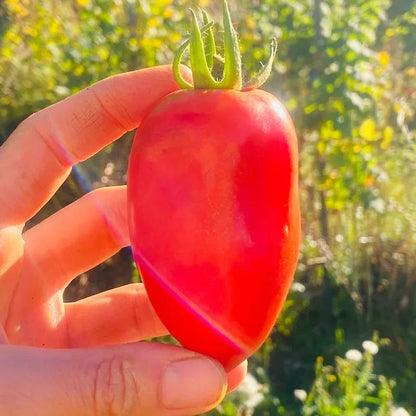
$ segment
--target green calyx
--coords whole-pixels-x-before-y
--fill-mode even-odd
[[[268,62],[258,74],[251,80],[247,83],[243,85],[242,78],[242,63],[237,34],[232,23],[227,1],[223,0],[223,21],[224,37],[223,42],[224,56],[217,55],[215,41],[212,28],[214,24],[209,18],[208,14],[202,10],[203,21],[203,25],[201,29],[196,14],[193,10],[191,10],[192,18],[191,34],[179,48],[175,56],[173,64],[173,70],[175,79],[179,86],[184,89],[224,89],[249,90],[257,88],[265,82],[270,75],[277,48],[276,41],[272,42],[270,56]],[[184,80],[180,72],[180,66],[182,57],[185,51],[189,47],[190,66],[193,77],[193,85]],[[217,64],[222,65],[222,78],[217,80],[212,73]]]

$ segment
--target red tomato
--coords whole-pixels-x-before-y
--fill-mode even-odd
[[[300,242],[300,217],[298,197],[298,166],[296,133],[289,115],[280,102],[269,93],[257,90],[243,92],[234,90],[181,90],[167,96],[147,117],[137,131],[130,157],[128,176],[129,225],[133,252],[150,299],[161,320],[171,333],[185,347],[216,358],[229,370],[251,355],[264,341],[274,324],[290,287],[296,266]]]

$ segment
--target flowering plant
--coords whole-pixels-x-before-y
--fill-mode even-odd
[[[304,390],[296,389],[294,393],[295,397],[303,402],[303,416],[363,416],[367,415],[380,416],[389,416],[394,415],[393,396],[394,381],[388,379],[384,376],[374,374],[374,356],[379,352],[379,346],[376,342],[367,340],[362,343],[362,351],[355,349],[351,349],[346,352],[345,357],[335,357],[335,366],[324,365],[322,357],[318,357],[315,369],[316,377],[311,390],[308,395]],[[407,412],[400,407],[400,410]]]

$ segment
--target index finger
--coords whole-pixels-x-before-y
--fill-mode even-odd
[[[68,176],[72,166],[97,152],[106,145],[118,138],[127,131],[139,125],[144,115],[160,100],[166,95],[178,89],[169,65],[125,73],[105,79],[58,103],[36,113],[24,121],[12,134],[0,149],[0,226],[8,226],[24,223],[36,213],[49,199]]]

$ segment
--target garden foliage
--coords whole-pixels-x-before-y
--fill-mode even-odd
[[[250,369],[264,397],[250,412],[257,415],[298,414],[313,415],[342,413],[319,413],[320,402],[335,389],[342,397],[341,377],[351,367],[344,354],[375,334],[388,341],[375,356],[365,355],[362,377],[368,377],[361,390],[390,412],[393,405],[416,409],[416,331],[414,323],[416,316],[416,128],[416,2],[384,0],[241,0],[230,3],[240,38],[247,77],[260,69],[259,61],[266,62],[271,38],[277,39],[279,47],[272,78],[264,87],[282,100],[293,116],[299,136],[301,199],[303,218],[303,243],[296,279],[282,313],[269,339],[250,361]],[[0,0],[0,143],[5,140],[18,123],[30,114],[103,78],[120,72],[171,62],[175,51],[187,32],[187,7],[200,5],[218,17],[221,13],[220,1],[206,0]],[[38,221],[94,187],[124,183],[131,133],[109,146],[89,161],[79,165],[57,195],[37,216]],[[138,279],[128,249],[75,281],[66,292],[67,299],[74,299]],[[224,403],[216,414],[235,415],[244,403],[238,398]],[[295,390],[309,393],[304,401],[294,398]]]

